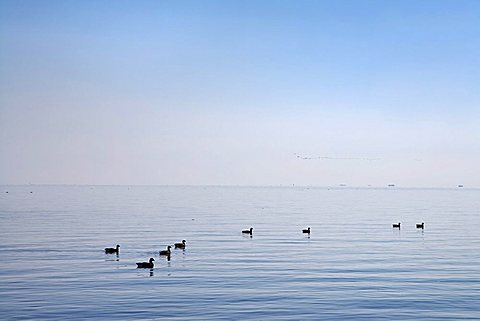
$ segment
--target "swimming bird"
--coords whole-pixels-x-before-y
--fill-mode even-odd
[[[167,250],[162,250],[158,253],[161,255],[170,256],[171,252],[171,246],[167,246]]]
[[[248,234],[253,235],[253,227],[252,227],[248,230],[242,230],[242,234]]]
[[[119,254],[119,251],[120,245],[117,244],[115,248],[105,248],[105,253],[108,254]]]
[[[182,240],[182,242],[180,243],[175,243],[174,245],[177,250],[177,248],[181,249],[185,249],[186,245],[186,240]]]
[[[416,225],[416,228],[419,228],[424,229],[424,222],[420,223],[421,224],[417,223]]]
[[[393,228],[399,228],[400,229],[401,222],[400,224],[400,222],[397,224],[394,223],[393,226]]]
[[[150,262],[139,262],[135,264],[137,264],[137,268],[153,268],[154,266],[153,260],[154,261],[155,261],[154,258],[150,258],[149,261]]]
[[[302,231],[303,233],[307,233],[310,234],[310,227],[306,228],[308,229],[303,229]]]

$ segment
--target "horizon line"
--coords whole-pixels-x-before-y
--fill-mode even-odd
[[[394,186],[387,186],[390,184],[382,185],[348,185],[344,184],[328,185],[304,185],[288,184],[262,185],[240,184],[87,184],[65,183],[39,183],[17,184],[6,184],[0,183],[0,186],[73,186],[92,186],[107,187],[105,186],[129,187],[133,186],[140,187],[233,187],[256,188],[276,187],[277,188],[325,188],[348,189],[480,189],[480,187],[474,186],[465,186],[460,184],[456,186],[399,186],[395,184]]]

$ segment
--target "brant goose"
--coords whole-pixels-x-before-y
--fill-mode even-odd
[[[117,244],[115,248],[105,248],[105,253],[108,254],[119,254],[119,251],[120,245]]]
[[[162,250],[158,253],[161,255],[170,256],[171,252],[171,246],[167,246],[167,250]]]
[[[303,229],[302,231],[303,233],[307,233],[310,234],[310,227],[306,228],[308,229]]]
[[[394,223],[393,226],[393,228],[397,228],[400,229],[401,222],[400,224],[400,222],[397,224]]]
[[[416,227],[417,228],[425,229],[424,228],[424,222],[420,223],[422,224],[418,224],[417,222]]]
[[[186,240],[182,240],[182,242],[180,243],[175,243],[174,245],[177,250],[177,248],[181,249],[185,249],[186,245]]]
[[[154,258],[150,258],[149,261],[150,262],[140,262],[135,264],[137,264],[137,268],[153,268],[154,266],[153,260],[154,261],[155,261]]]
[[[252,227],[248,230],[242,230],[242,234],[248,234],[253,235],[253,227]]]

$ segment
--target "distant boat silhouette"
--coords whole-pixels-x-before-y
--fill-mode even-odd
[[[149,261],[150,262],[139,262],[135,264],[137,264],[137,268],[153,268],[154,266],[153,260],[154,261],[155,261],[154,258],[150,258]]]
[[[180,243],[176,243],[174,244],[175,248],[184,249],[186,248],[186,240],[182,240],[182,242]]]
[[[424,222],[420,223],[418,223],[416,224],[416,228],[419,228],[424,229]]]
[[[105,248],[105,253],[108,254],[119,254],[119,251],[120,245],[117,244],[115,248]]]
[[[253,227],[252,227],[248,230],[242,230],[242,234],[246,234],[253,235]]]
[[[388,187],[395,187],[395,184],[388,184]]]
[[[302,233],[306,233],[310,234],[310,227],[306,228],[308,229],[304,229],[303,228]]]
[[[166,256],[170,256],[171,252],[171,246],[167,246],[167,250],[163,250],[159,251],[159,254],[162,255]]]
[[[397,224],[394,223],[393,226],[393,228],[397,228],[400,229],[401,222],[400,224],[400,222]]]
[[[465,186],[461,184],[457,186],[460,188],[463,188]]]

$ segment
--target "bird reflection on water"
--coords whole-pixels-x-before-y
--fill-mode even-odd
[[[105,262],[119,262],[119,259],[117,254],[117,258],[113,259],[105,259]]]

